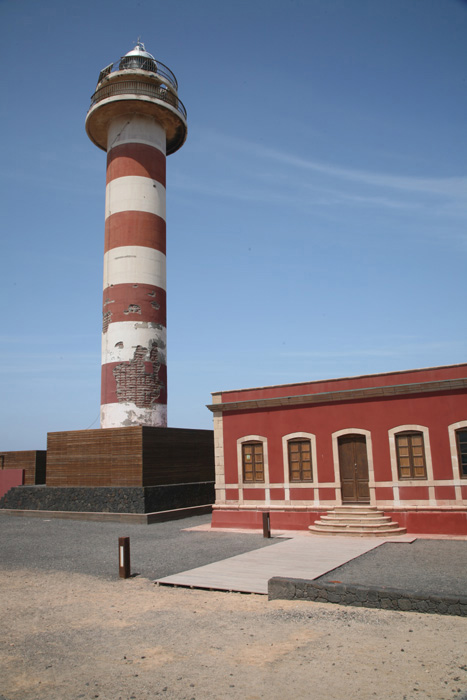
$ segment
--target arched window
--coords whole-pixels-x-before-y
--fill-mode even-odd
[[[460,474],[461,478],[467,478],[467,425],[466,427],[456,430],[456,439],[458,462]]]
[[[423,432],[413,431],[405,431],[395,434],[395,440],[398,470],[399,479],[426,479],[427,477],[424,437]]]
[[[244,483],[257,482],[264,482],[264,466],[263,443],[258,441],[242,442],[242,461],[243,481]]]
[[[288,440],[288,458],[289,478],[290,482],[309,481],[313,481],[312,468],[312,460],[311,443],[310,439],[297,438]]]

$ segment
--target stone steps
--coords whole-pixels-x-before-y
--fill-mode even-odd
[[[371,512],[375,512],[377,513],[381,512],[376,506],[354,505],[343,505],[339,506],[335,506],[332,511],[338,513],[362,513],[366,514]]]
[[[391,516],[387,515],[381,515],[378,513],[372,512],[367,515],[363,513],[350,513],[342,514],[331,511],[324,515],[321,516],[321,520],[327,520],[339,522],[340,520],[344,520],[352,522],[362,522],[369,523],[373,522],[378,523],[384,520],[387,522],[391,522]]]
[[[390,516],[386,516],[375,506],[348,505],[346,506],[337,506],[319,519],[313,525],[308,528],[310,532],[323,535],[366,536],[382,537],[406,534],[406,529],[398,526],[397,522],[393,521]]]

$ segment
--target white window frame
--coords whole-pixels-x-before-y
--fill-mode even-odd
[[[290,502],[290,488],[305,489],[303,488],[314,489],[314,505],[319,499],[317,485],[317,458],[316,437],[314,434],[306,432],[295,432],[282,436],[283,465],[285,500]],[[312,481],[307,481],[291,482],[289,474],[288,449],[288,442],[295,439],[300,439],[309,440],[311,444],[312,476]]]
[[[403,424],[388,430],[388,434],[390,450],[391,473],[394,485],[393,489],[394,495],[394,505],[401,505],[399,488],[407,486],[419,486],[428,487],[429,498],[428,505],[436,505],[432,459],[428,427],[416,424]],[[400,479],[399,476],[395,435],[405,431],[423,433],[427,479]],[[404,504],[408,504],[411,502],[404,500]]]
[[[400,485],[433,485],[433,471],[431,451],[429,436],[429,429],[425,426],[410,424],[398,426],[389,430],[388,433],[390,449],[391,469],[392,477],[394,482]],[[400,479],[398,467],[396,442],[395,435],[404,432],[419,432],[423,434],[424,447],[426,467],[426,479]]]
[[[458,429],[467,429],[467,420],[462,420],[448,426],[449,439],[453,476],[457,483],[457,481],[459,486],[467,484],[467,480],[466,476],[462,476],[458,456],[458,451],[456,433]]]
[[[238,477],[239,499],[239,504],[244,504],[243,493],[244,488],[249,489],[265,489],[265,495],[264,504],[270,505],[270,485],[269,472],[268,455],[267,438],[259,435],[247,435],[237,439],[237,457]],[[261,442],[263,446],[263,456],[264,478],[264,482],[255,482],[245,484],[243,481],[243,470],[242,449],[242,445],[248,442]]]

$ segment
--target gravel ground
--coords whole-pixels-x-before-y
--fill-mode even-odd
[[[206,517],[149,526],[142,526],[12,517],[0,514],[2,536],[0,544],[0,700],[156,700],[281,700],[285,699],[408,700],[430,698],[434,700],[467,700],[467,618],[353,608],[296,601],[270,601],[264,596],[154,586],[151,579],[273,543],[253,534],[194,532],[180,532],[182,527],[206,522]],[[117,536],[131,536],[133,569],[141,575],[125,580],[117,579]],[[414,545],[399,545],[404,552]],[[359,571],[370,571],[372,564]]]
[[[15,568],[25,566],[40,570],[55,570],[88,574],[109,579],[118,579],[118,537],[130,536],[131,572],[150,579],[160,578],[280,542],[276,539],[264,539],[261,534],[218,532],[183,532],[184,528],[193,527],[210,522],[211,515],[198,516],[186,519],[149,525],[125,524],[114,522],[100,522],[11,516],[0,511],[0,528],[2,535],[0,542],[0,560],[2,568]]]
[[[356,584],[380,587],[390,587],[400,589],[410,593],[453,596],[467,594],[467,541],[418,539],[411,543],[386,543],[316,579],[320,582],[337,581],[347,584]]]
[[[0,639],[0,676],[5,700],[156,700],[282,700],[295,699],[398,700],[467,698],[467,661],[465,653],[467,621],[463,618],[351,608],[292,601],[268,601],[265,596],[160,587],[141,577],[115,581],[67,572],[20,570],[0,573],[0,587],[9,594],[1,596],[0,607],[3,634]]]

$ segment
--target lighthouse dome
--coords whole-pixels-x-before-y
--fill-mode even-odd
[[[145,50],[144,44],[139,39],[135,47],[121,58],[119,66],[119,70],[131,70],[135,69],[144,70],[157,73],[157,65],[153,56]]]

